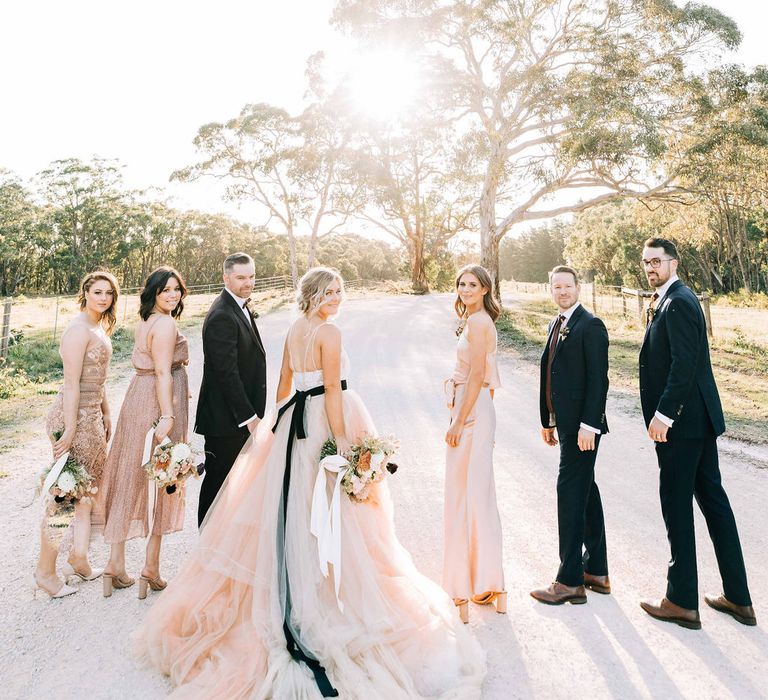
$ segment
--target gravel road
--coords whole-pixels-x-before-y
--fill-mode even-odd
[[[609,562],[614,595],[590,595],[588,605],[552,607],[535,604],[528,591],[551,582],[557,567],[556,479],[558,454],[539,440],[537,373],[528,365],[507,354],[500,360],[503,388],[497,392],[496,482],[505,537],[505,568],[509,601],[506,617],[476,606],[470,609],[470,628],[488,652],[489,669],[483,699],[592,697],[649,698],[768,698],[768,538],[765,531],[768,488],[768,451],[725,441],[721,455],[723,478],[736,514],[760,626],[749,629],[701,604],[702,631],[691,631],[652,620],[638,607],[640,598],[663,596],[668,549],[657,494],[657,465],[633,398],[611,395],[608,409],[611,432],[601,443],[596,471],[606,515]],[[41,425],[30,424],[25,442],[0,456],[0,495],[7,506],[0,543],[0,658],[2,698],[163,698],[170,689],[165,679],[138,664],[130,655],[128,636],[154,600],[137,601],[135,587],[103,599],[100,581],[81,585],[79,594],[55,602],[33,594],[28,582],[35,554],[34,523],[37,510],[23,507],[31,498],[33,475],[51,453]],[[402,440],[401,469],[391,481],[399,536],[425,574],[439,581],[442,543],[443,435],[448,423],[440,386],[453,367],[454,325],[450,296],[358,298],[348,301],[339,322],[353,366],[350,382],[363,395],[380,430],[397,434]],[[164,575],[172,578],[196,538],[195,517],[198,483],[189,491],[185,531],[165,538],[162,557]],[[270,365],[270,394],[274,391],[284,335],[292,313],[284,309],[259,319]],[[716,564],[703,519],[697,516],[700,593],[720,591]],[[190,336],[192,388],[199,387],[202,360],[199,330]],[[142,562],[142,541],[128,543],[128,571],[137,576]],[[110,381],[109,392],[115,416],[129,379],[125,376]],[[92,548],[94,565],[104,565],[108,549],[101,543]]]

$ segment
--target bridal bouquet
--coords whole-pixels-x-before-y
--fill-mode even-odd
[[[62,466],[61,459],[43,469],[38,476],[38,483],[36,491],[39,496],[45,488],[49,497],[46,510],[51,515],[71,509],[75,503],[97,493],[98,489],[94,484],[93,479],[84,466],[80,465],[73,457],[67,455]],[[57,431],[52,435],[57,441],[61,436],[61,431]],[[54,469],[58,470],[58,474],[51,474]]]
[[[358,442],[353,444],[342,456],[347,462],[347,466],[341,481],[341,487],[354,501],[363,502],[369,497],[371,484],[381,482],[388,472],[393,475],[398,469],[397,465],[388,460],[399,450],[399,441],[393,436],[376,437],[369,435],[364,435]],[[334,438],[329,438],[324,444],[321,450],[320,459],[337,455],[337,446]]]
[[[182,483],[191,476],[199,477],[202,472],[198,467],[198,454],[193,451],[189,444],[182,442],[166,442],[156,446],[149,460],[143,466],[149,481],[155,483],[156,487],[165,489],[168,494],[173,494]]]

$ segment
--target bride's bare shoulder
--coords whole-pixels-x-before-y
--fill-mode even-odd
[[[334,323],[324,323],[318,328],[317,337],[320,342],[324,344],[340,344],[341,340],[341,331]]]

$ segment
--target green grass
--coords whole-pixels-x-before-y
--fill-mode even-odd
[[[715,336],[710,340],[711,358],[725,414],[728,436],[753,443],[768,444],[768,346],[755,335],[748,336],[739,326],[727,326],[724,318],[714,320]],[[500,346],[509,349],[527,362],[538,364],[546,336],[547,324],[554,315],[554,306],[546,299],[519,295],[514,298],[512,308],[505,309],[497,323]],[[638,358],[644,329],[636,318],[625,318],[618,314],[599,314],[606,324],[610,338],[609,359],[611,392],[635,405],[639,404],[638,381]]]

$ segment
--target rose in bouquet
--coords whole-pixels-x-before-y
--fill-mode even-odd
[[[400,445],[396,438],[392,435],[377,437],[366,434],[355,443],[342,455],[347,461],[348,465],[341,482],[341,487],[354,501],[363,502],[367,500],[370,494],[372,484],[382,481],[388,472],[393,475],[399,467],[389,460],[398,450]],[[321,450],[320,459],[328,456],[337,454],[337,446],[334,438],[329,438],[324,444]]]
[[[188,478],[192,476],[198,477],[203,472],[198,469],[199,456],[186,442],[168,442],[156,446],[148,462],[143,466],[149,481],[154,481],[158,488],[165,488],[166,492],[170,494],[174,493],[181,484]]]

